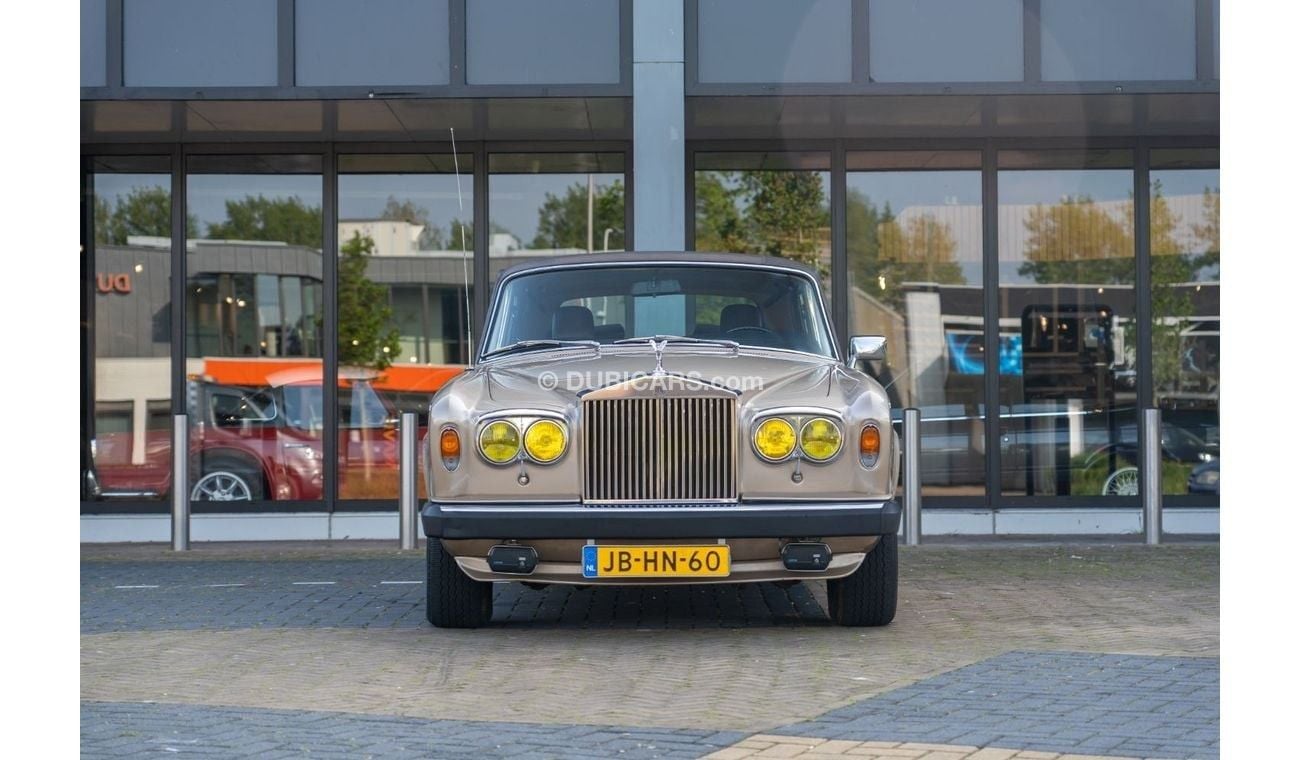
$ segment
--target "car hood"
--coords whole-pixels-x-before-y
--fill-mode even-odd
[[[649,345],[603,346],[599,353],[588,348],[533,351],[516,356],[499,358],[471,369],[444,388],[444,392],[458,394],[462,402],[481,411],[530,405],[557,411],[573,407],[584,393],[660,372],[738,391],[742,405],[769,407],[787,404],[841,406],[876,383],[861,373],[848,368],[833,358],[794,352],[742,347],[738,349],[709,346],[668,345],[659,357]]]

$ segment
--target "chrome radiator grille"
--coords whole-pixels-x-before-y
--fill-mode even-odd
[[[584,501],[588,503],[619,503],[634,502],[665,503],[734,501],[736,497],[736,428],[735,399],[727,397],[700,397],[672,396],[583,400]]]

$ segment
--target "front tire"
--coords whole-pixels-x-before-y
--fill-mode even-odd
[[[1115,471],[1108,476],[1103,485],[1102,495],[1116,495],[1135,496],[1139,495],[1140,480],[1138,468],[1134,467],[1126,467]]]
[[[491,618],[492,596],[492,583],[476,581],[465,575],[437,537],[428,537],[427,542],[426,618],[432,625],[443,628],[475,628],[487,624]]]
[[[895,618],[897,602],[898,568],[897,555],[897,535],[889,534],[881,537],[874,548],[866,556],[857,570],[845,578],[826,581],[830,617],[837,624],[847,626],[885,626]]]

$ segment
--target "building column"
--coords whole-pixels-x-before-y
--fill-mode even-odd
[[[655,0],[655,2],[633,2],[633,193],[636,249],[647,251],[684,251],[686,215],[684,204],[685,189],[683,0]]]

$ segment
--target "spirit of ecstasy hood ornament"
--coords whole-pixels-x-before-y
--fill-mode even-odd
[[[650,338],[649,343],[655,353],[655,367],[652,374],[659,375],[666,374],[662,364],[663,353],[668,343],[667,339],[657,342]]]

